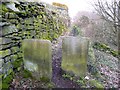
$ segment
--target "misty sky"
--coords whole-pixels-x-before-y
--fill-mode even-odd
[[[51,4],[53,3],[51,2],[58,2],[64,4],[66,4],[68,6],[69,10],[70,17],[72,18],[76,15],[78,11],[93,11],[94,9],[91,4],[94,0],[40,0]],[[92,2],[91,3],[91,1],[92,1]]]
[[[87,11],[94,12],[95,11],[92,5],[93,5],[94,2],[98,0],[23,0],[26,1],[34,1],[41,2],[39,1],[45,2],[51,4],[53,3],[51,2],[56,2],[60,3],[65,4],[68,6],[69,10],[69,14],[72,19],[79,11]],[[102,1],[106,2],[105,1],[109,2],[113,0],[100,0]],[[118,1],[120,0],[115,0]],[[13,1],[14,1],[15,0],[13,0]]]

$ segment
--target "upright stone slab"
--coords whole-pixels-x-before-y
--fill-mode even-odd
[[[51,80],[52,70],[52,53],[51,42],[48,40],[31,39],[25,39],[23,42],[23,46],[24,62],[24,67],[28,70],[32,72],[33,77],[34,77],[39,80],[44,77],[45,78],[49,78],[47,79]]]
[[[84,77],[86,73],[87,69],[87,65],[88,51],[88,46],[89,42],[88,39],[80,37],[76,37],[68,36],[69,37],[64,37],[62,43],[62,66],[61,64],[62,69],[66,71],[71,73],[71,72],[75,74],[77,76],[82,76]]]

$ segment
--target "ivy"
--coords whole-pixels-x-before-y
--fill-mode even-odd
[[[14,72],[10,71],[12,72],[8,75],[6,75],[8,76],[4,78],[3,76],[2,80],[2,90],[8,90],[9,87],[11,82],[12,82],[14,76]]]
[[[71,80],[73,80],[73,76],[72,78],[69,74],[63,74],[62,76],[65,78],[67,78]]]
[[[17,60],[13,62],[12,63],[13,67],[16,68],[21,67],[21,66],[23,62],[23,60]]]

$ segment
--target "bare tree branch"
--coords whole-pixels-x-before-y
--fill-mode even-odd
[[[114,0],[110,3],[106,2],[103,3],[103,1],[99,0],[98,1],[94,3],[94,8],[103,19],[107,21],[112,22],[115,28],[120,25],[117,24],[120,22],[120,16],[118,14],[118,8],[120,8],[120,5],[118,3],[119,1]]]

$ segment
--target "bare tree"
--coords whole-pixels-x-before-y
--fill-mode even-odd
[[[113,0],[111,1],[113,2],[109,3],[106,1],[103,2],[102,0],[97,0],[97,2],[95,2],[94,7],[96,11],[97,11],[100,16],[102,16],[102,18],[110,22],[112,22],[115,28],[116,31],[117,29],[118,24],[120,21],[120,16],[118,14],[119,9],[120,5],[119,4],[119,0],[115,1],[117,0]]]
[[[86,16],[82,15],[81,18],[80,16],[76,22],[76,25],[82,28],[82,27],[86,27],[89,23],[89,18]]]
[[[120,55],[120,21],[118,23],[119,28],[118,26],[118,49]],[[120,20],[120,2],[119,0],[118,10],[118,14],[119,18],[118,16],[119,20]],[[120,57],[119,58],[120,60]]]
[[[104,2],[101,0],[96,0],[98,1],[94,3],[94,7],[97,12],[102,18],[103,19],[113,24],[114,28],[115,29],[113,29],[115,34],[119,33],[118,34],[118,47],[120,47],[119,43],[120,45],[120,40],[119,42],[120,38],[120,35],[119,37],[120,33],[120,0],[112,0],[111,2],[105,1]]]

